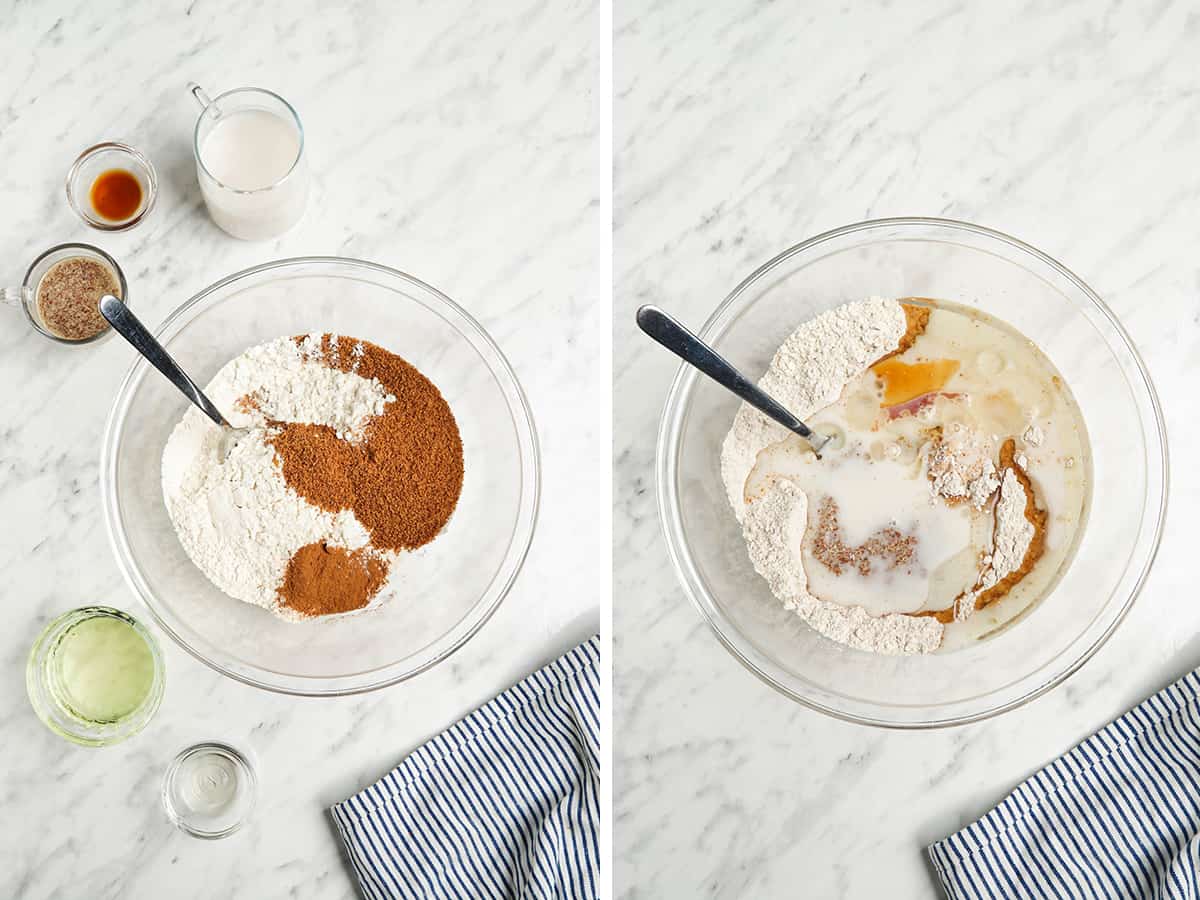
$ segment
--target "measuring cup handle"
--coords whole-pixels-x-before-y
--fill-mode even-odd
[[[27,301],[27,289],[20,287],[5,287],[0,289],[0,302],[13,306],[21,306]]]
[[[189,82],[188,89],[203,110],[208,108],[213,103],[211,98],[196,82]]]

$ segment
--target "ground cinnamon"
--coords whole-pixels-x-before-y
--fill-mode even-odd
[[[397,551],[414,549],[431,541],[445,526],[458,503],[464,472],[461,438],[453,414],[437,388],[414,367],[395,354],[369,342],[325,334],[322,339],[320,363],[378,380],[394,399],[367,426],[361,441],[342,440],[330,426],[299,423],[272,422],[276,433],[269,439],[277,454],[285,481],[305,499],[330,513],[349,509],[367,530],[374,550]],[[305,547],[305,559],[292,563],[303,568],[322,561]],[[327,585],[317,578],[297,578],[295,584],[320,589]],[[318,607],[327,601],[310,599],[295,601]],[[292,606],[286,582],[281,601]],[[386,561],[375,559],[383,567],[380,584],[386,577]],[[339,564],[338,577],[347,572],[350,564]]]
[[[308,617],[348,612],[366,606],[386,581],[388,568],[386,561],[371,551],[362,549],[352,551],[318,542],[301,547],[290,559],[279,595],[283,604]]]

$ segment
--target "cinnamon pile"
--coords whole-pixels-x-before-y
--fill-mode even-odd
[[[293,555],[280,594],[280,603],[306,615],[325,615],[364,607],[387,580],[388,558],[380,552],[417,549],[435,538],[452,515],[463,485],[462,441],[453,414],[437,388],[411,364],[373,343],[324,334],[320,363],[378,381],[395,399],[366,428],[362,441],[343,441],[329,425],[271,422],[276,433],[270,438],[287,484],[308,501],[329,512],[351,511],[370,534],[370,548],[352,551],[310,544]],[[338,353],[348,341],[354,345],[354,353]]]
[[[386,561],[378,555],[363,549],[353,551],[320,543],[313,543],[300,548],[289,561],[280,595],[284,604],[306,616],[313,616],[347,612],[364,607],[386,582],[388,566]]]

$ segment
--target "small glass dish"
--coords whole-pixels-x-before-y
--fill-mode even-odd
[[[102,231],[113,232],[125,231],[135,226],[153,209],[157,195],[157,177],[153,166],[145,156],[133,147],[123,143],[110,141],[97,144],[84,150],[71,166],[66,179],[66,193],[71,208],[89,226]],[[141,201],[131,216],[118,220],[106,219],[93,208],[90,194],[92,186],[100,175],[114,169],[127,171],[137,179],[141,188]]]
[[[216,742],[205,742],[187,748],[179,753],[167,768],[162,785],[162,800],[167,816],[176,827],[194,837],[211,840],[227,837],[242,827],[254,809],[257,792],[257,777],[253,766],[245,755],[227,744]]]
[[[34,644],[27,663],[26,688],[32,707],[43,723],[61,737],[84,746],[98,747],[116,744],[138,733],[156,713],[163,695],[165,679],[164,661],[156,641],[143,625],[127,613],[110,607],[94,606],[71,610],[49,623]],[[122,651],[127,661],[129,649],[141,650],[141,645],[129,644],[130,638],[141,638],[148,655],[136,661],[140,668],[148,666],[149,670],[130,673],[119,669]],[[83,696],[73,685],[82,680],[106,693],[99,702],[96,696]],[[125,675],[127,684],[135,677],[148,681],[147,686],[123,687],[119,681]],[[98,655],[110,650],[117,660],[117,671]],[[110,708],[108,713],[96,712],[102,703]]]
[[[98,247],[82,243],[65,243],[48,248],[31,263],[20,287],[0,288],[0,302],[21,306],[30,325],[40,334],[50,340],[60,344],[74,346],[97,343],[111,335],[112,327],[107,327],[90,337],[74,340],[56,333],[44,320],[38,301],[38,292],[42,279],[57,263],[74,258],[83,258],[97,262],[111,271],[119,287],[118,298],[128,305],[129,290],[125,275],[116,260]]]

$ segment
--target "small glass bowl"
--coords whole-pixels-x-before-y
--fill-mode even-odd
[[[26,668],[26,686],[31,705],[41,721],[56,734],[80,745],[94,747],[109,746],[121,742],[142,730],[158,709],[164,692],[165,670],[163,659],[156,641],[143,625],[127,613],[110,607],[92,606],[69,611],[50,622],[33,645]],[[132,627],[149,648],[153,662],[153,680],[149,691],[138,707],[115,721],[107,722],[90,721],[71,710],[63,698],[60,686],[58,652],[67,634],[82,622],[98,617],[107,617],[121,620]]]
[[[109,337],[113,332],[112,327],[107,327],[91,337],[80,340],[72,340],[55,333],[43,320],[38,303],[37,292],[42,279],[55,264],[64,260],[79,257],[90,259],[106,267],[114,274],[119,287],[119,299],[128,306],[129,300],[129,288],[124,272],[114,258],[99,248],[85,243],[65,243],[51,247],[42,253],[30,264],[21,287],[12,292],[18,298],[30,324],[39,334],[59,344],[74,346],[97,343]]]
[[[66,179],[66,192],[70,206],[86,224],[101,231],[116,232],[128,230],[140,222],[154,207],[157,194],[157,179],[155,171],[149,160],[135,148],[121,142],[104,142],[85,149],[71,166]],[[142,200],[134,214],[124,220],[109,220],[96,213],[91,206],[90,190],[98,175],[112,169],[123,169],[138,179],[142,190]]]
[[[257,793],[257,776],[249,759],[235,748],[220,742],[205,742],[187,748],[179,753],[168,767],[163,779],[162,800],[167,816],[176,827],[194,837],[211,840],[227,837],[242,827],[253,812]]]

